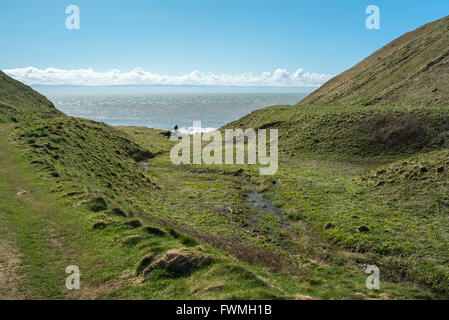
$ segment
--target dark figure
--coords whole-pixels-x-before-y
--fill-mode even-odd
[[[178,129],[178,125],[175,125],[174,130],[177,131]]]

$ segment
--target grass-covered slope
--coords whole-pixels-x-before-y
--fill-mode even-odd
[[[4,76],[0,84],[5,87],[4,124],[0,124],[0,268],[7,261],[14,290],[5,292],[0,285],[0,299],[10,292],[26,298],[137,298],[159,299],[214,298],[252,299],[293,298],[357,299],[438,298],[448,294],[447,164],[446,160],[449,134],[448,108],[444,105],[423,106],[400,104],[393,106],[278,106],[256,111],[226,127],[277,128],[281,131],[279,145],[282,155],[278,173],[271,177],[260,177],[255,166],[174,166],[166,153],[173,144],[161,132],[146,128],[116,128],[97,122],[65,116],[55,110],[44,97]],[[64,289],[65,266],[78,264],[83,275],[82,291],[70,292]],[[365,289],[366,275],[362,265],[375,264],[381,268],[382,290]],[[357,162],[329,161],[328,157],[352,159],[359,158]],[[149,158],[146,171],[138,163]],[[264,193],[265,200],[250,197]],[[422,152],[405,161],[399,159]],[[254,198],[264,206],[255,207]]]
[[[12,120],[10,118],[17,120],[17,117],[21,117],[27,114],[35,113],[44,114],[47,116],[59,115],[63,113],[57,110],[51,102],[43,96],[29,87],[20,82],[13,79],[0,71],[0,122]]]
[[[348,158],[359,158],[390,155],[399,156],[448,147],[449,127],[449,32],[449,16],[426,25],[397,39],[373,54],[355,66],[332,79],[304,99],[296,106],[275,106],[256,111],[247,116],[228,125],[224,128],[240,127],[249,128],[276,128],[280,130],[279,150],[288,153],[307,153]]]
[[[239,120],[228,124],[223,128],[275,128],[279,130],[279,149],[282,153],[289,154],[307,153],[316,156],[328,156],[348,159],[357,158],[392,156],[394,157],[411,154],[425,150],[429,151],[449,147],[449,108],[444,106],[414,107],[406,105],[386,106],[373,106],[367,107],[359,106],[311,105],[299,106],[275,106],[255,111]]]
[[[400,37],[374,53],[352,68],[335,77],[300,102],[301,105],[310,104],[327,104],[362,105],[408,103],[424,105],[433,104],[447,105],[449,100],[449,16],[442,19],[425,25]]]
[[[285,266],[287,258],[276,251],[278,234],[284,235],[283,230],[272,230],[272,216],[260,216],[257,233],[247,226],[256,213],[245,204],[246,191],[240,177],[228,174],[191,175],[174,171],[165,160],[151,162],[147,171],[138,167],[140,161],[169,150],[172,143],[158,131],[142,128],[126,128],[122,131],[102,123],[55,114],[51,117],[20,104],[20,108],[11,109],[13,118],[5,118],[6,123],[0,125],[0,217],[1,269],[6,264],[12,280],[0,288],[0,298],[134,298],[138,299],[217,298],[261,299],[282,298],[355,298],[360,297],[381,298],[380,293],[370,292],[364,288],[365,273],[357,269],[348,270],[330,265],[308,265],[309,272],[299,282],[294,275],[299,272],[295,263]],[[83,275],[82,290],[71,292],[64,289],[67,265],[78,265]],[[391,297],[410,297],[433,296],[427,291],[417,290],[408,286],[389,284],[386,290]],[[338,290],[328,287],[326,282],[314,281],[323,270],[329,274]],[[342,278],[352,280],[341,283]]]
[[[120,131],[102,123],[70,117],[63,116],[44,119],[40,118],[25,119],[18,124],[16,140],[19,145],[32,161],[30,163],[43,178],[50,177],[57,180],[58,184],[72,184],[75,190],[68,190],[69,195],[77,195],[79,199],[87,198],[97,194],[105,194],[108,198],[112,199],[118,190],[123,191],[121,195],[125,200],[129,195],[128,190],[146,189],[154,187],[150,180],[143,176],[136,166],[136,161],[141,161],[152,157],[152,153],[141,148]]]

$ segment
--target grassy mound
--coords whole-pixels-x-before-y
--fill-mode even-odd
[[[446,149],[418,155],[383,166],[356,180],[361,184],[369,188],[374,186],[380,191],[389,192],[395,195],[396,200],[415,208],[417,214],[424,216],[429,215],[433,217],[440,216],[443,221],[449,210],[449,150]]]
[[[417,187],[414,190],[422,192],[422,187],[427,186],[432,189],[437,189],[449,186],[449,150],[446,149],[417,155],[406,159],[400,160],[379,168],[360,179],[368,184],[372,184],[379,186],[386,184],[394,184],[399,185],[404,184],[413,184]],[[441,192],[442,194],[446,193],[449,189],[445,192]]]
[[[183,276],[187,276],[196,271],[206,266],[210,265],[213,261],[212,257],[202,254],[190,249],[183,248],[181,249],[173,249],[158,257],[143,271],[144,277],[148,279],[153,271],[158,270],[164,271],[170,275],[176,277]]]
[[[257,129],[274,128],[279,129],[279,151],[288,154],[309,153],[314,155],[337,156],[343,158],[407,155],[422,151],[426,151],[449,147],[449,108],[436,106],[432,107],[413,107],[406,105],[399,105],[394,107],[382,106],[369,107],[355,106],[340,106],[324,105],[322,106],[275,106],[255,111],[239,120],[226,125],[223,129],[230,128],[253,128]]]
[[[86,120],[62,116],[47,119],[31,118],[22,121],[16,130],[16,138],[22,148],[26,151],[28,160],[42,176],[47,176],[54,178],[55,190],[68,197],[83,200],[90,209],[95,212],[104,211],[116,201],[120,203],[123,199],[131,198],[131,191],[152,189],[154,185],[137,167],[137,161],[152,157],[152,153],[142,148],[129,139],[124,133],[104,124]],[[122,208],[112,208],[115,214],[126,215]]]

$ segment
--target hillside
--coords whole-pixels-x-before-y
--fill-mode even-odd
[[[46,116],[61,115],[63,112],[58,111],[50,101],[42,95],[22,83],[11,78],[1,71],[0,72],[0,122],[9,120],[12,117],[19,117],[33,113],[45,114]]]
[[[297,106],[275,106],[256,111],[224,127],[265,128],[278,128],[280,139],[279,146],[281,151],[286,154],[306,153],[343,158],[358,158],[391,156],[398,157],[425,151],[430,151],[448,147],[449,127],[449,16],[440,20],[428,24],[395,40],[350,69],[335,77],[304,99]]]
[[[449,17],[426,25],[397,39],[352,68],[331,80],[295,106],[274,106],[256,111],[222,128],[279,128],[279,146],[282,162],[279,182],[268,188],[292,219],[304,222],[320,236],[339,246],[358,252],[374,254],[376,263],[395,280],[415,279],[447,293],[449,274],[447,261],[449,229],[447,217],[449,184],[447,155],[449,143]]]
[[[379,159],[385,157],[399,157],[426,151],[449,147],[449,108],[444,106],[372,106],[368,108],[361,106],[309,105],[299,106],[274,106],[256,111],[238,120],[227,125],[222,128],[275,128],[279,130],[279,150],[282,154],[291,156],[308,154],[313,157],[320,156],[344,159]]]
[[[449,16],[425,25],[396,39],[371,55],[353,67],[330,80],[299,103],[300,105],[313,104],[336,104],[353,105],[394,104],[401,103],[427,105],[439,104],[448,106],[449,94]]]

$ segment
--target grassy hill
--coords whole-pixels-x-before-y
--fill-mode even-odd
[[[24,116],[25,114],[38,113],[42,114],[44,113],[48,116],[61,115],[62,113],[55,108],[52,102],[29,87],[9,77],[0,70],[0,122],[10,120],[13,118]]]
[[[449,16],[442,19],[425,25],[396,39],[371,55],[353,67],[330,80],[314,92],[302,100],[299,104],[328,104],[361,105],[366,106],[376,104],[390,105],[398,103],[404,103],[416,105],[431,105],[438,104],[447,106],[449,99],[449,54]]]
[[[449,139],[449,108],[445,106],[416,106],[406,105],[384,106],[347,106],[329,104],[331,105],[322,105],[275,106],[255,111],[241,119],[227,125],[222,128],[277,128],[279,132],[279,150],[284,154],[289,155],[308,154],[312,156],[321,156],[345,159],[358,159],[392,157],[399,157],[423,151],[428,151],[448,147]]]
[[[395,40],[350,69],[335,77],[305,98],[297,106],[276,106],[258,110],[243,118],[227,125],[223,128],[239,127],[252,128],[279,128],[281,151],[288,154],[306,153],[343,158],[357,158],[390,156],[395,157],[448,147],[449,127],[449,46],[449,16],[428,24]]]

